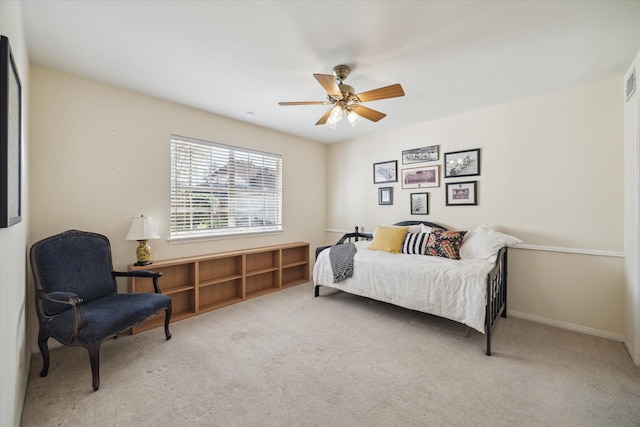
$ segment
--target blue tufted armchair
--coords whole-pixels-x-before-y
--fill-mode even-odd
[[[99,353],[101,344],[107,339],[112,338],[164,310],[166,315],[164,325],[166,340],[170,339],[169,325],[172,309],[171,298],[160,293],[158,278],[162,275],[151,271],[113,272],[110,243],[106,237],[98,234],[74,230],[70,230],[37,242],[31,247],[30,258],[36,289],[35,297],[39,324],[38,344],[43,357],[43,367],[40,373],[41,378],[47,376],[50,362],[47,342],[50,337],[65,345],[75,345],[87,348],[91,365],[94,392],[98,390],[100,382],[99,371]],[[116,278],[121,276],[150,277],[156,293],[117,293]]]

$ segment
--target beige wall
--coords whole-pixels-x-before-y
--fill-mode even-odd
[[[133,217],[142,214],[153,217],[162,239],[151,241],[153,259],[160,260],[289,242],[306,241],[314,247],[323,243],[326,218],[324,214],[326,178],[326,145],[279,133],[139,94],[38,66],[32,65],[32,155],[30,160],[32,219],[30,243],[69,229],[81,229],[105,234],[111,241],[115,268],[124,270],[135,261],[136,242],[123,240]],[[284,233],[271,235],[211,240],[202,242],[169,244],[170,186],[170,134],[180,135],[281,154],[283,158],[283,211]]]
[[[106,235],[110,238],[114,255],[114,267],[122,269],[135,260],[136,242],[123,241],[133,217],[142,214],[153,217],[162,239],[151,241],[153,256],[157,260],[296,241],[309,241],[313,246],[323,241],[324,211],[317,208],[325,205],[326,145],[286,135],[193,109],[38,66],[32,66],[33,155],[31,162],[33,220],[31,237],[33,241],[72,228],[95,231]],[[284,233],[275,235],[222,239],[193,243],[169,244],[170,186],[170,134],[180,135],[281,154],[283,158],[283,206]]]
[[[22,95],[22,222],[5,229],[0,229],[0,426],[11,426],[19,424],[28,377],[30,357],[30,347],[27,337],[27,303],[25,289],[27,269],[27,238],[29,223],[29,209],[27,197],[29,190],[29,184],[27,174],[27,157],[29,150],[29,138],[27,130],[29,121],[28,109],[29,81],[29,61],[24,34],[21,11],[19,3],[0,1],[0,34],[8,37],[21,81]]]
[[[624,329],[623,206],[624,202],[623,155],[623,108],[621,96],[622,77],[604,82],[418,125],[330,146],[329,155],[327,230],[351,230],[358,224],[370,232],[378,224],[387,224],[406,219],[424,219],[458,229],[470,229],[483,224],[520,237],[530,248],[510,250],[509,303],[512,313],[621,339]],[[416,165],[402,165],[401,154],[403,150],[440,144],[441,157],[444,152],[481,148],[481,175],[467,180],[478,180],[478,206],[445,206],[445,183],[466,179],[441,179],[441,187],[429,189],[430,215],[413,217],[409,212],[409,194],[418,190],[403,190],[399,182],[394,184],[394,205],[378,206],[377,186],[372,183],[372,163],[398,159],[399,169]],[[333,241],[335,233],[327,232],[327,242]],[[557,247],[569,252],[554,252]]]

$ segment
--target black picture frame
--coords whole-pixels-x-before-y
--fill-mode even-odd
[[[380,187],[378,190],[378,204],[381,205],[393,205],[393,187]]]
[[[472,176],[476,176],[480,175],[480,148],[476,149],[466,150],[445,153],[444,158],[445,178],[459,177]]]
[[[439,161],[439,145],[433,145],[414,149],[404,150],[402,152],[402,164],[410,164],[426,162]]]
[[[398,171],[397,166],[397,159],[392,161],[379,162],[373,164],[373,184],[397,182]]]
[[[423,193],[410,193],[410,215],[429,215],[429,200],[428,195],[430,194],[425,192]]]
[[[21,83],[8,38],[0,35],[0,228],[6,228],[21,222],[21,87]]]
[[[474,206],[478,204],[477,191],[477,181],[469,181],[465,182],[456,182],[446,183],[446,206]]]

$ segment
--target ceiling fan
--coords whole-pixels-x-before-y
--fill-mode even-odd
[[[356,94],[354,88],[343,83],[352,70],[346,65],[339,65],[333,68],[333,75],[321,74],[312,74],[327,93],[327,101],[289,102],[279,102],[279,106],[306,105],[333,105],[315,124],[319,126],[323,124],[334,129],[345,113],[352,127],[357,125],[364,118],[376,122],[384,118],[386,114],[361,105],[362,102],[372,101],[396,97],[404,96],[404,92],[400,84],[396,84]]]

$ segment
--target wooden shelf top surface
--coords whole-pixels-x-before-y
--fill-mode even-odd
[[[189,257],[153,261],[153,263],[145,266],[136,266],[132,264],[128,266],[129,270],[149,270],[153,271],[154,266],[157,267],[165,267],[182,265],[216,259],[223,258],[246,255],[256,254],[264,252],[275,251],[283,249],[290,249],[309,246],[309,243],[305,242],[296,242],[292,243],[288,243],[248,249],[223,252],[209,254]]]

